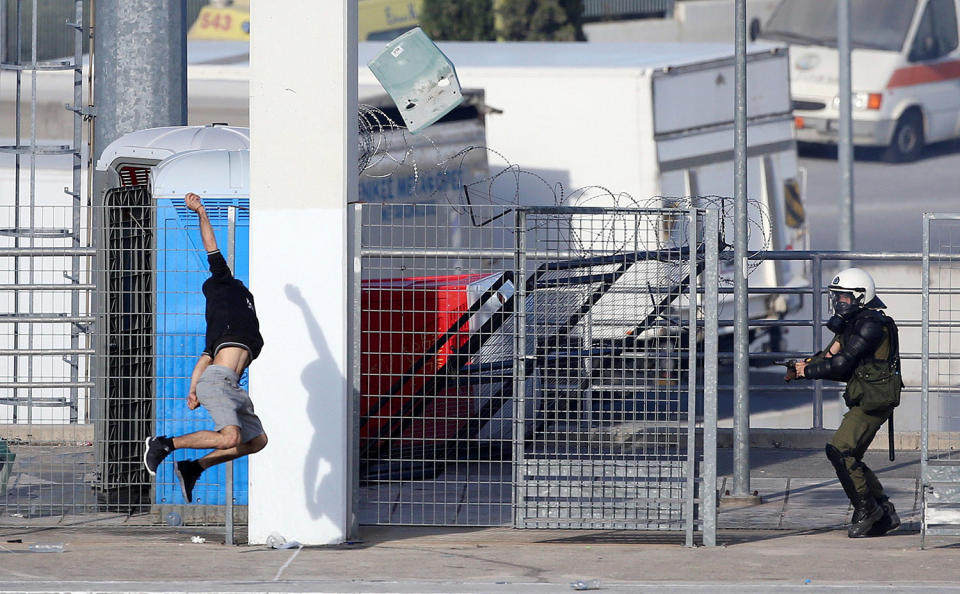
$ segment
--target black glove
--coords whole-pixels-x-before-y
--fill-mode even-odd
[[[798,379],[798,376],[796,368],[796,361],[792,360],[784,363],[787,369],[784,378],[785,382],[790,382],[790,381]]]

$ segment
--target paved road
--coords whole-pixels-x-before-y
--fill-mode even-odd
[[[920,251],[922,247],[921,218],[924,212],[960,212],[960,141],[942,143],[928,147],[922,159],[910,164],[890,164],[880,160],[878,150],[858,149],[855,153],[854,182],[854,248],[859,251]],[[840,188],[840,174],[835,148],[804,144],[800,149],[800,166],[807,169],[806,207],[811,235],[811,249],[838,250],[838,231]]]

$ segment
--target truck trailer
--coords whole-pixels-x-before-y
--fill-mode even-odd
[[[730,44],[608,43],[530,43],[442,42],[437,45],[455,65],[462,85],[483,89],[488,111],[486,126],[491,176],[509,166],[531,175],[501,176],[486,196],[471,195],[495,204],[513,201],[525,206],[662,206],[723,204],[725,229],[733,229],[734,157],[734,50]],[[747,101],[747,191],[750,225],[747,250],[803,249],[807,243],[790,97],[788,53],[783,46],[751,45],[747,55],[748,96]],[[764,261],[750,273],[750,286],[769,288],[806,284],[801,265],[783,261]],[[750,297],[749,317],[775,319],[800,308],[799,296],[757,295]],[[374,76],[362,65],[380,51],[382,43],[360,43],[360,84],[376,84]],[[732,300],[726,300],[720,317],[732,318]],[[730,282],[733,265],[728,261],[720,273]],[[779,334],[774,334],[769,349],[779,351]],[[589,245],[591,238],[579,238]]]

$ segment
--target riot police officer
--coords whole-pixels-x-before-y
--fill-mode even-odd
[[[845,402],[849,409],[826,449],[826,455],[835,468],[839,481],[855,509],[847,535],[852,538],[881,535],[901,525],[897,513],[876,476],[863,462],[862,457],[882,424],[889,419],[900,400],[901,381],[898,333],[895,322],[881,311],[886,305],[875,295],[875,282],[865,270],[850,268],[840,272],[828,287],[833,313],[826,326],[836,335],[824,350],[807,360],[796,364],[796,376],[800,378],[825,379],[846,382]]]

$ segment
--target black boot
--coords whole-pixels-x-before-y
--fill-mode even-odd
[[[861,538],[867,536],[870,530],[884,516],[884,509],[876,503],[873,497],[857,497],[853,502],[854,508],[854,512],[848,532],[848,537],[853,538]]]
[[[880,520],[876,522],[867,534],[869,536],[881,536],[899,527],[901,523],[898,515],[892,503],[886,496],[876,498],[879,506],[883,509],[884,513]]]

